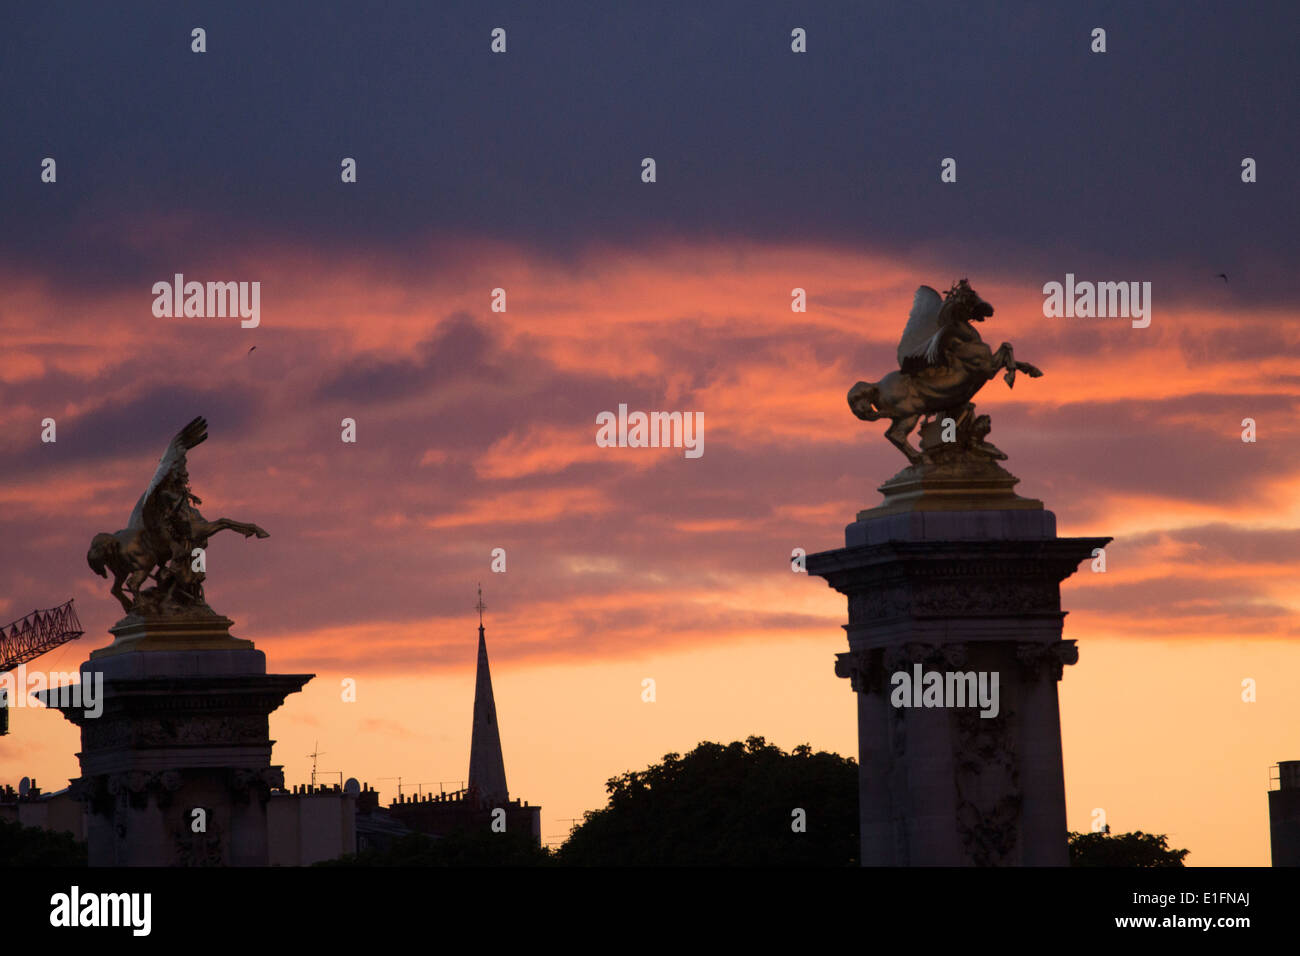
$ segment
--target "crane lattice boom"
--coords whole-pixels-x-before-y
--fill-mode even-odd
[[[37,610],[0,628],[0,673],[10,670],[62,644],[80,637],[84,632],[73,607],[73,599],[53,609]]]

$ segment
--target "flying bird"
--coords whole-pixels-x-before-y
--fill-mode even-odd
[[[248,351],[248,354],[251,354],[252,351],[256,349],[257,345],[253,345]]]
[[[1225,281],[1225,283],[1229,281],[1226,273],[1220,273],[1215,276],[1221,278]]]

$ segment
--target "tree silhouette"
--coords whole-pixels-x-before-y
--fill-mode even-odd
[[[87,865],[87,848],[85,843],[76,840],[71,833],[52,831],[37,827],[27,827],[11,821],[0,819],[0,866],[46,866],[75,867]]]
[[[558,852],[560,863],[575,865],[646,865],[843,866],[857,863],[858,856],[858,773],[855,761],[800,745],[788,753],[754,735],[742,743],[702,742],[688,754],[667,753],[661,763],[608,780],[609,803],[605,808],[587,814]],[[802,816],[804,832],[796,832],[796,821]]]
[[[1070,865],[1081,867],[1184,867],[1183,861],[1190,851],[1186,849],[1169,849],[1166,835],[1147,834],[1141,831],[1112,835],[1108,824],[1102,831],[1087,833],[1072,832],[1068,833]]]

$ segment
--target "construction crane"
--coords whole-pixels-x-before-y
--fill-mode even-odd
[[[7,672],[61,645],[80,637],[84,632],[73,606],[74,600],[70,600],[64,604],[54,608],[35,611],[0,628],[0,674]],[[0,735],[8,734],[8,702],[0,691]]]

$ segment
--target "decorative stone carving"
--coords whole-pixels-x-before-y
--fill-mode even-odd
[[[863,650],[840,653],[836,655],[835,673],[837,677],[849,679],[852,690],[859,693],[878,694],[883,692],[884,676],[882,653],[878,650]]]
[[[117,747],[144,748],[207,745],[255,745],[266,740],[267,719],[258,715],[214,715],[168,718],[144,717],[86,721],[83,725],[83,745],[86,749],[103,750]]]
[[[147,806],[150,795],[154,796],[158,806],[167,806],[170,802],[171,795],[182,786],[182,775],[175,771],[154,771],[132,770],[124,772],[109,774],[104,777],[104,788],[107,795],[115,801],[118,807],[128,805],[139,810]]]
[[[256,769],[234,769],[231,779],[231,791],[236,803],[246,803],[254,798],[264,802],[269,798],[270,791],[284,788],[284,778],[282,768],[278,766]]]
[[[896,861],[909,861],[911,856],[907,827],[908,816],[907,733],[907,710],[903,708],[890,708],[887,721],[890,751],[892,756],[886,776],[886,786],[891,806],[890,827]]]
[[[899,617],[907,614],[910,608],[908,588],[900,586],[873,588],[853,593],[849,597],[849,619],[851,624],[857,624],[869,621]]]
[[[918,615],[965,616],[976,614],[1015,615],[1029,613],[1049,613],[1059,610],[1059,593],[1055,582],[1004,578],[1000,579],[973,581],[952,581],[944,583],[928,583],[916,589],[912,597],[913,612]]]
[[[183,827],[173,832],[174,855],[175,865],[186,867],[211,866],[221,866],[226,864],[223,847],[224,840],[221,829],[214,818],[213,812],[209,809],[206,813],[205,832],[195,832],[187,819]]]
[[[940,670],[963,669],[968,661],[968,647],[962,643],[952,643],[938,644],[914,642],[909,642],[904,644],[892,646],[883,651],[884,670],[888,676],[903,670],[910,670],[914,664],[920,663],[924,668]]]
[[[1026,677],[1031,680],[1039,680],[1049,677],[1057,681],[1062,679],[1064,666],[1076,664],[1080,656],[1075,641],[1071,639],[1045,643],[1017,643],[1016,656]]]
[[[1060,613],[1058,577],[1022,562],[988,562],[984,564],[952,561],[935,561],[927,563],[916,562],[905,581],[881,580],[871,575],[845,588],[849,601],[849,620],[851,625],[860,626],[890,619],[909,617],[962,617],[981,614],[1013,615]]]
[[[1015,738],[1016,714],[1008,708],[994,718],[984,718],[969,710],[952,710],[951,717],[957,743],[955,749],[956,826],[968,859],[977,866],[1004,865],[1015,862],[1022,802]]]

